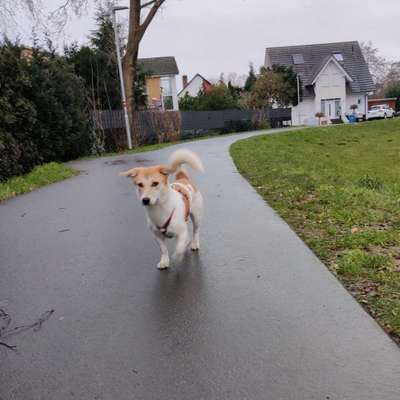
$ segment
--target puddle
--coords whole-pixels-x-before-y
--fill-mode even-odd
[[[127,162],[127,161],[120,159],[119,160],[109,161],[104,162],[105,165],[117,165],[126,164]]]
[[[152,161],[147,159],[141,158],[137,158],[133,160],[137,163],[143,163],[150,162]]]

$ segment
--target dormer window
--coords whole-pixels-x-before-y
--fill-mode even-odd
[[[333,53],[333,54],[335,58],[338,62],[343,62],[344,60],[343,54],[340,52],[337,52]]]
[[[292,56],[293,62],[295,65],[304,64],[304,58],[302,54],[293,54]]]

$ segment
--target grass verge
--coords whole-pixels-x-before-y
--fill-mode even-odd
[[[0,202],[24,193],[32,191],[43,186],[63,180],[79,174],[79,172],[61,163],[52,162],[50,163],[35,167],[31,172],[25,175],[17,177],[14,177],[4,182],[0,182]]]
[[[145,145],[131,149],[132,150],[124,150],[117,152],[108,152],[84,156],[78,159],[79,160],[88,160],[97,158],[102,157],[108,157],[121,155],[128,154],[141,153],[143,152],[154,151],[167,147],[180,143],[181,143],[181,141],[178,141],[174,142],[168,142]],[[78,160],[74,160],[72,161],[76,161]]]
[[[278,213],[285,219],[316,254],[341,281],[348,290],[393,338],[400,344],[400,119],[370,122],[354,125],[341,125],[322,128],[314,128],[282,134],[257,137],[237,142],[231,146],[231,154],[239,170]]]

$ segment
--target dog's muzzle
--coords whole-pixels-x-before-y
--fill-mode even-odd
[[[150,198],[146,197],[145,196],[142,200],[142,204],[146,206],[148,206],[150,203]]]

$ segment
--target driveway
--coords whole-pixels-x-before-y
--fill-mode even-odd
[[[0,306],[13,318],[10,327],[33,322],[46,310],[56,310],[39,329],[32,329],[3,340],[18,347],[16,352],[0,346],[0,400],[62,400],[66,399],[165,400],[245,400],[313,400],[398,400],[400,396],[400,352],[394,343],[363,310],[288,226],[274,212],[236,171],[228,151],[230,144],[246,134],[184,144],[198,153],[206,165],[206,174],[194,176],[206,198],[206,213],[202,235],[202,248],[199,254],[188,254],[183,265],[166,272],[158,271],[159,250],[145,224],[144,214],[129,180],[118,176],[119,171],[136,166],[164,162],[174,147],[155,152],[96,159],[73,164],[84,172],[79,176],[0,204]]]

